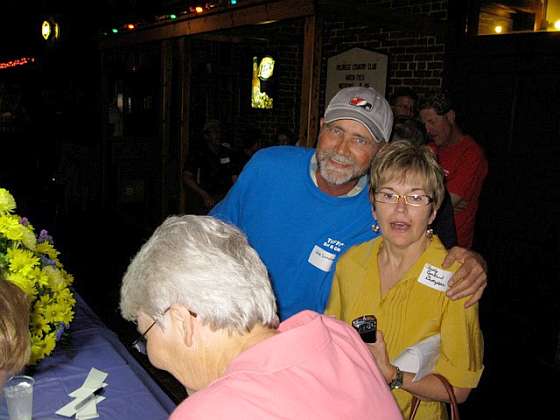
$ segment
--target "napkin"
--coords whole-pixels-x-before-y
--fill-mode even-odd
[[[95,393],[108,385],[103,381],[107,378],[108,374],[95,368],[92,368],[82,385],[68,395],[74,399],[59,409],[56,414],[67,417],[71,417],[76,416],[76,419],[85,420],[99,417],[97,410],[97,404],[103,401],[106,398]]]

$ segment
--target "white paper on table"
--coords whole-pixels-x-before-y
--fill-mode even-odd
[[[104,381],[107,378],[108,374],[92,367],[84,382],[81,386],[70,393],[69,396],[75,398],[73,400],[62,407],[55,413],[59,415],[69,417],[73,417],[76,413],[76,418],[84,419],[89,418],[94,418],[98,417],[96,406],[97,404],[106,398],[102,396],[97,396],[77,411],[76,406],[89,397],[100,388],[108,386]]]
[[[405,349],[393,362],[394,365],[398,366],[401,371],[415,373],[414,382],[418,381],[433,371],[434,368],[440,353],[440,345],[441,339],[439,334],[436,334],[425,339]]]
[[[76,419],[83,420],[98,418],[99,416],[97,409],[97,405],[106,398],[102,396],[98,396],[92,400],[80,409],[76,414]]]
[[[83,407],[78,411],[76,411],[75,406],[81,402],[86,398],[79,398],[75,399],[56,411],[56,414],[67,417],[72,417],[76,414],[79,413],[84,415],[94,412],[95,416],[98,417],[96,408],[97,404],[107,398],[103,396],[96,396],[96,398],[92,400]],[[91,408],[93,405],[93,410]]]
[[[95,368],[91,368],[89,373],[81,387],[77,389],[83,388],[96,389],[104,382],[108,375],[108,373],[103,372]]]
[[[104,382],[101,383],[94,388],[85,387],[84,385],[68,394],[70,397],[82,400],[86,398],[94,392],[100,388],[105,388],[108,384]]]

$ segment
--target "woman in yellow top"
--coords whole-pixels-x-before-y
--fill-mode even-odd
[[[444,270],[441,265],[447,252],[437,236],[433,236],[429,228],[444,197],[444,175],[432,152],[426,147],[401,141],[387,144],[377,154],[372,163],[370,181],[373,211],[382,235],[374,240],[352,247],[338,261],[326,313],[350,323],[353,319],[366,314],[374,314],[378,321],[377,341],[370,348],[396,399],[404,416],[408,417],[413,394],[422,400],[415,419],[447,419],[444,402],[448,401],[447,392],[439,380],[431,374],[415,381],[413,373],[403,372],[390,363],[407,348],[431,336],[441,334],[440,352],[434,370],[446,377],[453,386],[458,402],[463,402],[477,385],[483,369],[483,340],[479,326],[477,305],[464,309],[465,299],[452,301],[445,294],[447,281],[460,265]]]

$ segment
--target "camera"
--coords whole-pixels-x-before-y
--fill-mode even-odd
[[[376,339],[377,321],[375,315],[364,315],[357,318],[352,321],[352,325],[354,328],[360,335],[362,339],[365,343],[375,343]]]

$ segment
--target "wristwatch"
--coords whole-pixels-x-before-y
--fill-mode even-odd
[[[398,366],[395,366],[396,372],[394,377],[389,384],[389,386],[391,390],[395,389],[399,389],[403,384],[403,373],[399,368]]]

